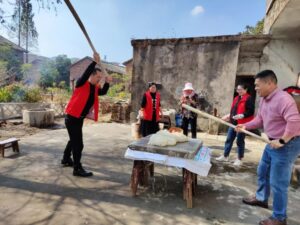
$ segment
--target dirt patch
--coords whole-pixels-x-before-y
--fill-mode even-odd
[[[55,119],[55,124],[45,128],[30,127],[29,125],[23,123],[21,119],[17,120],[8,120],[4,122],[1,123],[0,136],[0,140],[1,140],[13,137],[20,138],[36,134],[37,133],[47,130],[63,129],[65,127],[63,123],[63,118],[57,118],[59,119]]]
[[[30,136],[38,133],[41,132],[49,130],[63,129],[65,128],[64,119],[65,118],[55,118],[54,124],[50,126],[43,128],[31,127],[28,125],[23,123],[21,119],[8,120],[4,121],[0,121],[0,140],[2,140],[13,137],[20,138]],[[96,123],[110,123],[111,121],[111,113],[106,113],[108,114],[101,114],[99,117],[99,121]],[[84,124],[94,124],[95,122],[91,120],[87,119],[84,122]]]

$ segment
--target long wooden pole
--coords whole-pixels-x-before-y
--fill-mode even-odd
[[[182,104],[182,107],[188,110],[198,114],[204,117],[211,119],[215,121],[223,124],[233,128],[236,128],[236,126],[221,119],[217,117],[211,115],[207,113],[194,108],[188,105],[184,104]],[[242,132],[247,134],[251,136],[267,143],[271,143],[270,142],[269,140],[265,138],[255,134],[247,130],[243,129],[241,129]]]
[[[64,0],[69,9],[77,22],[82,31],[88,42],[94,54],[97,53],[97,52],[87,32],[80,18],[75,9],[71,3],[70,0]],[[100,60],[100,64],[102,71],[106,77],[108,75],[106,70],[102,62]]]
[[[69,0],[64,0],[69,9],[77,22],[85,36],[89,44],[93,51],[93,53],[97,53],[97,52],[87,32],[79,16],[73,6]]]

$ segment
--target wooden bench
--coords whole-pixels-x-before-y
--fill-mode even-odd
[[[12,147],[13,151],[14,152],[18,152],[19,154],[19,147],[18,143],[19,139],[15,138],[11,138],[1,141],[0,142],[0,152],[3,158],[4,158],[4,155],[5,149]]]

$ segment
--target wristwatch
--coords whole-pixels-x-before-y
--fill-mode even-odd
[[[279,141],[280,144],[285,145],[286,143],[284,139],[280,138]]]

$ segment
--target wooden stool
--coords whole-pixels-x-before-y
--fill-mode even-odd
[[[0,142],[0,154],[1,152],[3,159],[4,157],[5,148],[6,149],[12,147],[13,151],[14,152],[18,152],[19,154],[19,147],[18,143],[19,139],[15,138],[9,138],[9,139],[1,141]]]

